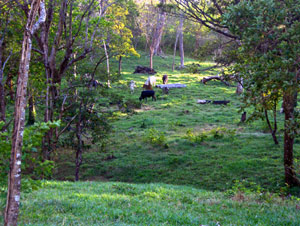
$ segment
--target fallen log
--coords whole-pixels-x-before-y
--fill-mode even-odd
[[[158,88],[162,88],[160,89],[166,88],[170,89],[171,88],[183,88],[188,87],[184,84],[176,83],[178,84],[160,84],[155,86]]]
[[[225,82],[224,77],[220,76],[217,75],[217,76],[204,77],[201,81],[201,83],[206,84],[206,82],[207,82],[211,80],[218,80],[224,83],[225,85],[230,86],[230,85],[226,80]]]
[[[210,101],[212,100],[202,100],[198,99],[197,102],[199,104],[206,104],[211,103],[217,105],[226,105],[231,102],[230,101],[226,100]]]
[[[198,99],[197,102],[199,104],[206,104],[212,102],[209,100],[202,100]]]
[[[157,73],[155,70],[148,67],[142,66],[137,66],[134,72],[132,73],[137,73],[148,74],[152,74],[152,75]]]

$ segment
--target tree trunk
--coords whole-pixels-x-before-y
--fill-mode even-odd
[[[119,59],[119,75],[121,75],[122,67],[122,56],[120,56]]]
[[[5,123],[6,119],[6,109],[5,98],[5,94],[3,82],[3,72],[1,68],[0,71],[0,121],[4,121]],[[0,65],[1,67],[1,63]]]
[[[240,81],[237,82],[236,93],[237,94],[239,95],[243,93],[243,80],[241,77]]]
[[[176,33],[176,37],[174,45],[173,59],[172,70],[173,72],[175,68],[175,59],[176,53],[177,45],[179,34],[179,28],[178,28]]]
[[[164,26],[165,24],[166,16],[166,12],[161,11],[158,16],[157,18],[157,22],[156,27],[152,36],[152,41],[149,47],[150,51],[150,68],[153,69],[153,56],[157,50],[158,50],[162,35]],[[161,4],[165,4],[165,0],[160,0]]]
[[[76,168],[75,169],[75,181],[78,181],[79,179],[79,172],[82,161],[82,151],[83,147],[82,134],[81,124],[82,118],[81,112],[82,106],[82,101],[79,108],[79,110],[78,121],[76,125],[76,129],[77,145],[76,155],[75,164]]]
[[[110,87],[110,70],[109,59],[108,52],[107,50],[105,41],[103,40],[104,47],[105,57],[106,55],[107,70],[107,79],[108,77],[107,82],[107,86]]]
[[[17,226],[17,222],[18,218],[20,201],[21,175],[21,159],[23,140],[23,136],[25,119],[26,97],[29,67],[32,45],[32,40],[31,40],[33,32],[37,29],[40,23],[44,22],[44,9],[45,11],[44,4],[40,12],[41,16],[37,24],[34,25],[34,22],[37,15],[40,7],[45,2],[38,0],[33,0],[31,4],[30,12],[29,12],[26,26],[26,30],[24,31],[21,58],[19,66],[18,80],[17,84],[17,92],[15,104],[14,121],[14,126],[12,138],[12,143],[10,165],[10,171],[8,177],[8,184],[7,201],[5,210],[4,223],[5,226]]]
[[[179,31],[179,45],[180,61],[180,68],[184,68],[184,52],[183,37],[183,19],[184,21],[183,17],[180,18]]]
[[[154,49],[150,47],[150,68],[153,69],[153,61]]]
[[[284,134],[284,159],[285,179],[285,183],[286,183],[291,186],[300,185],[299,181],[296,176],[295,169],[294,171],[293,156],[293,151],[294,137],[293,128],[290,128],[293,126],[291,122],[293,122],[294,118],[294,111],[295,99],[293,93],[286,92],[283,96],[283,106],[285,115]]]
[[[33,95],[31,94],[28,101],[28,106],[29,114],[28,118],[27,125],[33,125],[35,122],[35,108]]]

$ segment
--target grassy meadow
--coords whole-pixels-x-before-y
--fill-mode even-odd
[[[145,225],[149,226],[164,225],[208,225],[214,226],[221,225],[283,225],[299,225],[300,213],[300,201],[296,197],[286,198],[288,192],[299,197],[299,190],[295,189],[290,190],[284,184],[283,153],[283,115],[279,115],[279,127],[278,138],[281,145],[275,146],[264,121],[240,123],[241,114],[239,110],[241,104],[239,98],[235,93],[235,84],[229,87],[218,81],[210,81],[205,85],[200,82],[203,77],[217,74],[218,70],[193,74],[186,70],[172,70],[172,56],[154,57],[154,68],[157,72],[157,84],[161,84],[164,73],[169,76],[168,84],[175,83],[187,84],[187,88],[170,89],[169,94],[163,94],[160,89],[155,88],[157,101],[148,100],[140,103],[138,99],[148,75],[132,73],[137,65],[148,66],[149,59],[145,53],[139,58],[128,58],[124,59],[122,76],[118,82],[112,84],[110,93],[123,99],[122,105],[110,104],[110,108],[115,110],[112,119],[112,131],[109,142],[104,150],[100,147],[94,146],[84,152],[80,176],[81,182],[74,182],[75,160],[75,151],[68,149],[62,149],[57,152],[57,161],[53,181],[45,181],[40,189],[22,194],[19,225],[29,226],[60,225],[120,225],[124,226]],[[230,100],[229,105],[198,104],[197,99],[218,100]],[[199,63],[202,68],[213,66],[212,62],[197,62],[186,57],[185,64]],[[300,161],[300,138],[295,141],[295,159]],[[135,80],[137,87],[132,95],[127,85],[129,80]],[[1,207],[4,207],[4,198],[1,198]],[[116,62],[111,66],[117,68]],[[0,213],[0,222],[3,217]]]
[[[265,122],[260,120],[250,123],[240,124],[241,113],[239,111],[240,103],[239,98],[235,93],[235,86],[229,87],[219,81],[211,81],[204,85],[200,82],[203,77],[218,74],[217,70],[194,75],[184,70],[176,70],[172,73],[172,57],[168,56],[164,58],[158,57],[154,58],[154,67],[157,72],[157,84],[162,84],[162,74],[167,74],[169,78],[169,84],[174,83],[186,84],[187,88],[170,89],[168,96],[163,94],[161,89],[155,88],[157,99],[156,103],[149,98],[148,102],[143,101],[140,107],[133,107],[139,105],[139,98],[142,87],[148,76],[143,74],[133,74],[136,65],[148,65],[149,58],[144,54],[139,58],[128,58],[124,60],[123,73],[118,83],[113,84],[111,92],[124,97],[124,104],[120,111],[114,113],[116,119],[113,123],[113,132],[110,136],[110,142],[104,152],[98,147],[93,147],[85,152],[81,173],[81,180],[119,181],[137,183],[163,183],[179,185],[188,185],[198,188],[223,191],[232,187],[235,180],[244,180],[255,183],[271,191],[277,191],[284,186],[283,151],[283,115],[279,115],[279,139],[280,145],[275,146]],[[73,152],[68,152],[58,165],[56,179],[73,180],[74,169]],[[230,100],[229,105],[197,104],[197,99],[220,100]],[[199,63],[203,68],[211,66],[212,62],[197,62],[192,59],[186,58],[185,64]],[[136,81],[137,85],[134,94],[130,94],[128,83],[131,79]],[[298,137],[295,146],[295,158],[300,160],[300,141]],[[132,108],[130,103],[134,103]]]

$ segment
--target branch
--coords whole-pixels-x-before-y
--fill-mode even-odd
[[[32,29],[32,34],[33,34],[40,28],[41,24],[43,24],[46,20],[46,13],[44,0],[41,0],[40,5],[40,16],[38,20],[34,25]]]
[[[68,123],[58,134],[56,138],[58,141],[59,136],[64,133],[66,129],[67,129],[77,116],[79,114],[77,113],[76,115],[72,117],[72,118]]]
[[[5,66],[12,54],[12,49],[9,55],[3,64],[2,69],[3,72],[5,67]]]

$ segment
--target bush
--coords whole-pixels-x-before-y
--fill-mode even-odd
[[[166,148],[170,147],[169,146],[167,143],[167,140],[164,132],[161,132],[153,128],[152,128],[150,129],[149,129],[144,138],[144,141],[149,143],[153,145],[157,145]]]
[[[219,128],[214,128],[210,130],[201,132],[197,134],[196,135],[193,131],[193,129],[188,129],[185,136],[183,137],[193,143],[197,143],[201,144],[202,142],[206,140],[219,139],[226,137],[233,139],[236,133],[236,130],[233,129],[233,130],[225,128],[226,127],[217,127]]]

